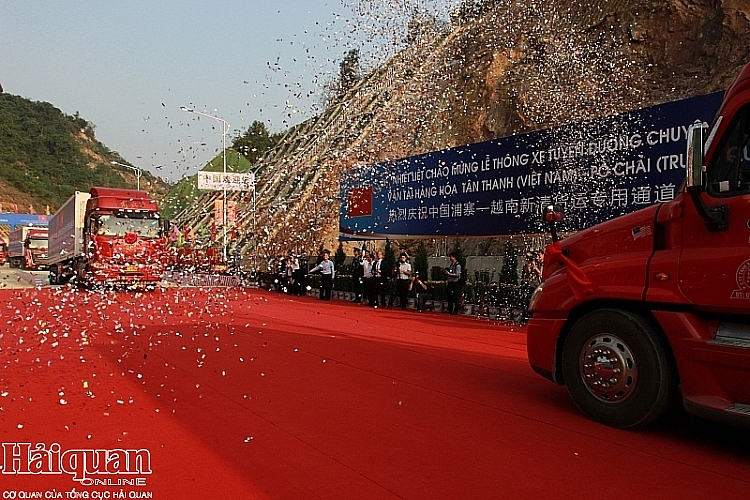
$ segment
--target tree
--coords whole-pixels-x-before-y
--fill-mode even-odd
[[[359,60],[360,58],[359,49],[355,48],[348,51],[340,64],[339,83],[339,96],[343,95],[353,88],[360,80],[361,76]]]
[[[504,258],[500,278],[501,282],[509,284],[518,285],[518,279],[517,260],[515,247],[511,239],[506,241],[504,248]]]
[[[333,260],[338,273],[343,268],[346,258],[347,257],[343,247],[343,243],[339,241],[339,244],[334,256]]]
[[[322,86],[320,97],[320,105],[326,109],[344,97],[348,91],[352,89],[361,79],[360,57],[359,50],[355,48],[348,51],[339,65],[339,75],[326,82]]]
[[[250,163],[254,164],[268,151],[275,146],[278,139],[276,135],[271,135],[263,122],[256,120],[243,132],[239,130],[233,140],[232,148],[247,158]]]
[[[428,279],[428,267],[429,267],[427,250],[425,245],[423,241],[420,241],[419,245],[418,245],[414,259],[414,271],[418,272],[423,280]]]
[[[415,7],[412,11],[411,17],[407,23],[406,28],[407,32],[405,42],[410,45],[423,42],[428,37],[433,35],[439,31],[439,24],[435,15],[426,10]]]

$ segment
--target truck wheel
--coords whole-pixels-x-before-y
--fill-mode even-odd
[[[87,276],[87,268],[85,263],[78,262],[75,266],[76,279],[76,283],[78,287],[84,288],[88,288],[88,284],[86,274]]]
[[[576,406],[591,419],[616,428],[629,428],[647,425],[662,416],[669,408],[676,394],[678,384],[677,371],[669,347],[652,321],[629,311],[613,309],[602,309],[587,314],[576,322],[565,341],[562,358],[562,371],[569,392]]]

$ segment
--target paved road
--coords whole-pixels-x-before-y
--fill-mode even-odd
[[[6,264],[0,268],[0,289],[30,288],[36,286],[43,286],[48,284],[48,271],[28,271],[19,269],[11,268]]]
[[[250,290],[176,288],[150,293],[118,293],[46,288],[0,292],[0,300],[11,307],[0,308],[0,436],[3,442],[59,443],[62,449],[149,449],[153,473],[145,477],[148,486],[124,490],[151,491],[154,498],[393,499],[602,498],[750,498],[750,432],[696,420],[680,412],[644,431],[621,431],[601,426],[581,416],[564,391],[531,372],[525,356],[525,331],[467,317],[371,309],[340,301],[325,302]],[[68,491],[80,485],[66,475],[4,476],[0,488]]]

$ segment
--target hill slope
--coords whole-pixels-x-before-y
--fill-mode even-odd
[[[266,166],[257,184],[257,206],[239,198],[241,234],[255,233],[257,240],[245,246],[244,253],[264,255],[274,255],[289,250],[313,252],[322,244],[331,248],[337,235],[339,173],[360,164],[373,163],[598,117],[725,89],[744,63],[750,61],[750,4],[744,1],[705,2],[701,0],[606,0],[589,4],[571,0],[504,2],[485,0],[474,15],[454,19],[448,29],[419,39],[393,57],[327,110],[286,133],[279,146],[261,160]],[[194,226],[204,223],[216,193],[206,193],[177,217],[180,224]]]
[[[49,103],[31,101],[22,97],[0,92],[0,201],[3,211],[9,211],[13,204],[17,204],[20,212],[27,212],[30,205],[40,214],[48,204],[53,213],[77,190],[86,192],[91,186],[134,187],[136,179],[132,170],[112,165],[110,161],[127,162],[96,139],[93,125],[79,116],[68,116]],[[165,193],[169,186],[145,171],[142,177],[142,185],[147,185],[154,194]]]

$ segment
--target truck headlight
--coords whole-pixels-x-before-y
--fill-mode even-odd
[[[543,290],[543,284],[540,284],[534,291],[529,302],[529,312],[535,312],[537,308],[537,305],[541,297],[541,294]]]

